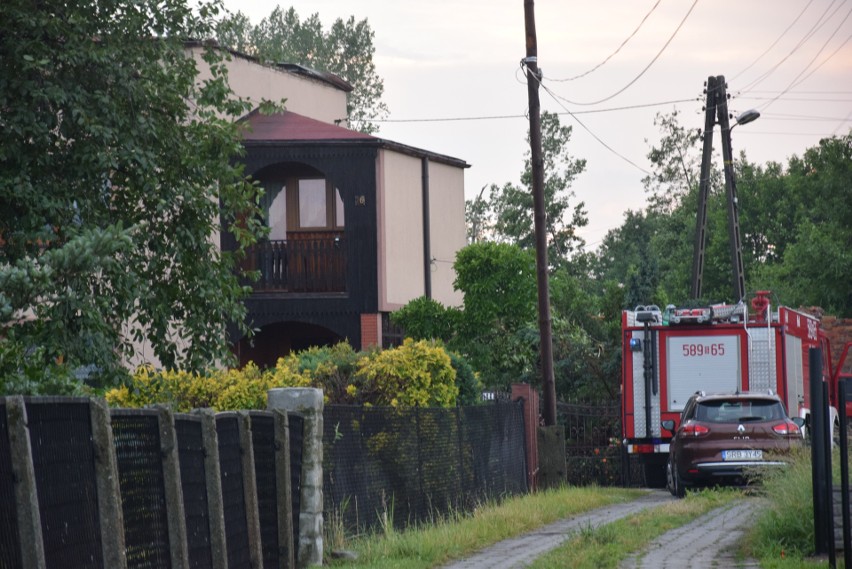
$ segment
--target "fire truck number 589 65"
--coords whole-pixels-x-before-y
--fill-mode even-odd
[[[725,347],[723,343],[703,344],[697,343],[699,344],[684,344],[682,347],[684,357],[720,356],[725,356]]]

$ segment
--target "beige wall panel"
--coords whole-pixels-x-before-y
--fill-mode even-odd
[[[264,99],[274,101],[286,98],[285,106],[287,110],[317,120],[334,124],[336,120],[344,119],[340,126],[347,126],[346,117],[346,92],[322,82],[254,62],[240,57],[233,56],[228,64],[230,86],[236,95],[248,99],[255,107]],[[195,47],[191,49],[200,71],[199,81],[210,77],[209,67],[201,58],[203,48]]]
[[[381,162],[385,168],[381,178],[380,210],[381,224],[379,250],[380,291],[379,306],[381,311],[391,311],[424,294],[423,231],[421,182],[422,172],[420,159],[387,150],[381,150]]]
[[[463,294],[452,289],[455,276],[453,265],[457,251],[466,245],[464,189],[464,170],[453,166],[430,162],[429,175],[429,188],[431,255],[434,260],[431,267],[432,297],[446,306],[460,306],[463,301]]]

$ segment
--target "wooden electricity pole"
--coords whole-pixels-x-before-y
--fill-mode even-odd
[[[543,400],[543,414],[545,426],[556,426],[556,407],[552,347],[552,326],[550,314],[547,249],[546,220],[544,197],[544,179],[541,132],[540,105],[538,90],[541,74],[537,64],[537,41],[533,0],[524,0],[526,43],[526,57],[524,61],[528,83],[531,157],[537,279],[540,340],[540,352]]]

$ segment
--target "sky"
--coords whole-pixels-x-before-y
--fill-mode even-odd
[[[654,117],[677,110],[682,127],[703,128],[704,83],[709,76],[725,75],[734,116],[755,107],[762,117],[731,132],[734,155],[744,151],[751,163],[786,162],[826,137],[847,134],[852,128],[852,2],[835,0],[542,0],[534,3],[539,65],[543,73],[541,109],[560,114],[561,123],[573,127],[570,155],[587,160],[586,170],[571,185],[577,200],[585,202],[590,224],[580,232],[593,250],[608,230],[620,226],[625,211],[643,209],[646,197],[641,180],[651,168],[646,154],[661,138]],[[384,97],[391,114],[380,125],[379,137],[465,160],[471,166],[465,173],[465,194],[469,200],[490,184],[519,183],[528,147],[528,91],[520,63],[526,54],[523,0],[290,0],[224,0],[228,10],[244,12],[255,26],[279,4],[285,9],[292,6],[303,20],[316,12],[327,30],[336,18],[367,19],[374,33],[374,64],[384,83]],[[716,126],[714,160],[721,162],[721,139]]]

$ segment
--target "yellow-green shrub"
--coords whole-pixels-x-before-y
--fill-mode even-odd
[[[245,409],[266,409],[268,389],[279,387],[302,387],[310,385],[310,377],[303,374],[291,372],[283,357],[274,370],[261,370],[251,362],[240,370],[211,370],[202,375],[178,370],[155,371],[151,368],[139,368],[131,379],[130,385],[110,390],[105,396],[110,405],[123,407],[143,407],[156,404],[166,404],[179,412],[208,407],[219,411]]]
[[[106,392],[106,399],[112,406],[141,407],[164,403],[180,413],[197,408],[212,408],[219,411],[245,409],[266,409],[268,389],[283,387],[322,387],[328,403],[353,403],[407,407],[412,406],[455,406],[459,393],[456,383],[456,372],[447,353],[442,345],[427,341],[406,339],[403,345],[392,349],[357,353],[346,343],[291,354],[278,360],[275,368],[262,370],[251,362],[240,370],[210,370],[202,374],[176,370],[157,371],[149,367],[140,367],[133,375],[129,384]]]
[[[363,392],[361,399],[377,405],[387,405],[396,407],[423,406],[446,407],[455,405],[459,390],[455,384],[456,373],[449,356],[442,345],[425,340],[415,341],[407,337],[402,346],[377,352],[363,357],[359,360],[356,375],[363,382],[359,389]]]

